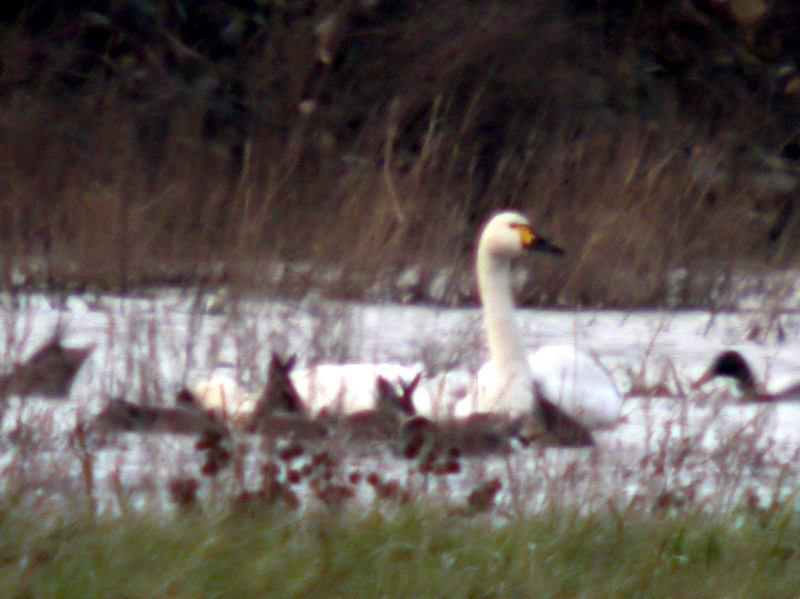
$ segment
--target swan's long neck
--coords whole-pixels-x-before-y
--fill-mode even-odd
[[[479,292],[483,308],[484,322],[491,361],[499,365],[508,365],[514,363],[525,362],[525,354],[520,331],[515,318],[515,306],[512,293],[511,270],[510,261],[493,256],[483,248],[479,248],[477,259],[477,272]]]

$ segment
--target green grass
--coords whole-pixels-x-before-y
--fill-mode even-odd
[[[419,506],[404,509],[390,519],[373,512],[358,519],[333,513],[299,518],[281,511],[220,516],[191,512],[176,518],[145,516],[100,520],[62,514],[59,521],[7,508],[0,517],[0,597],[595,597],[795,597],[800,584],[800,518],[792,512],[711,516],[697,511],[661,517],[636,513],[621,518],[610,515],[579,515],[555,511],[498,525],[482,518],[466,518]]]

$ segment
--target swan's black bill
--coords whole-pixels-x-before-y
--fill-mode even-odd
[[[563,249],[544,238],[537,235],[535,239],[529,248],[530,250],[553,254],[556,255],[562,255],[565,253]]]

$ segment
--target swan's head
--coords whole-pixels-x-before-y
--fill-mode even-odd
[[[711,365],[701,377],[691,385],[694,389],[717,377],[726,377],[733,378],[743,391],[752,391],[755,387],[755,381],[751,370],[745,359],[738,351],[724,351],[716,357]]]
[[[529,251],[540,251],[560,255],[564,253],[562,249],[536,233],[527,218],[516,212],[503,212],[496,215],[488,221],[484,228],[480,238],[479,251],[485,252],[498,258],[510,259],[521,255]]]

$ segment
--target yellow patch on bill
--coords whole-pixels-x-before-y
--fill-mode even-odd
[[[535,239],[535,234],[529,226],[525,225],[519,225],[516,227],[519,233],[521,241],[524,247],[530,247],[534,243]]]

